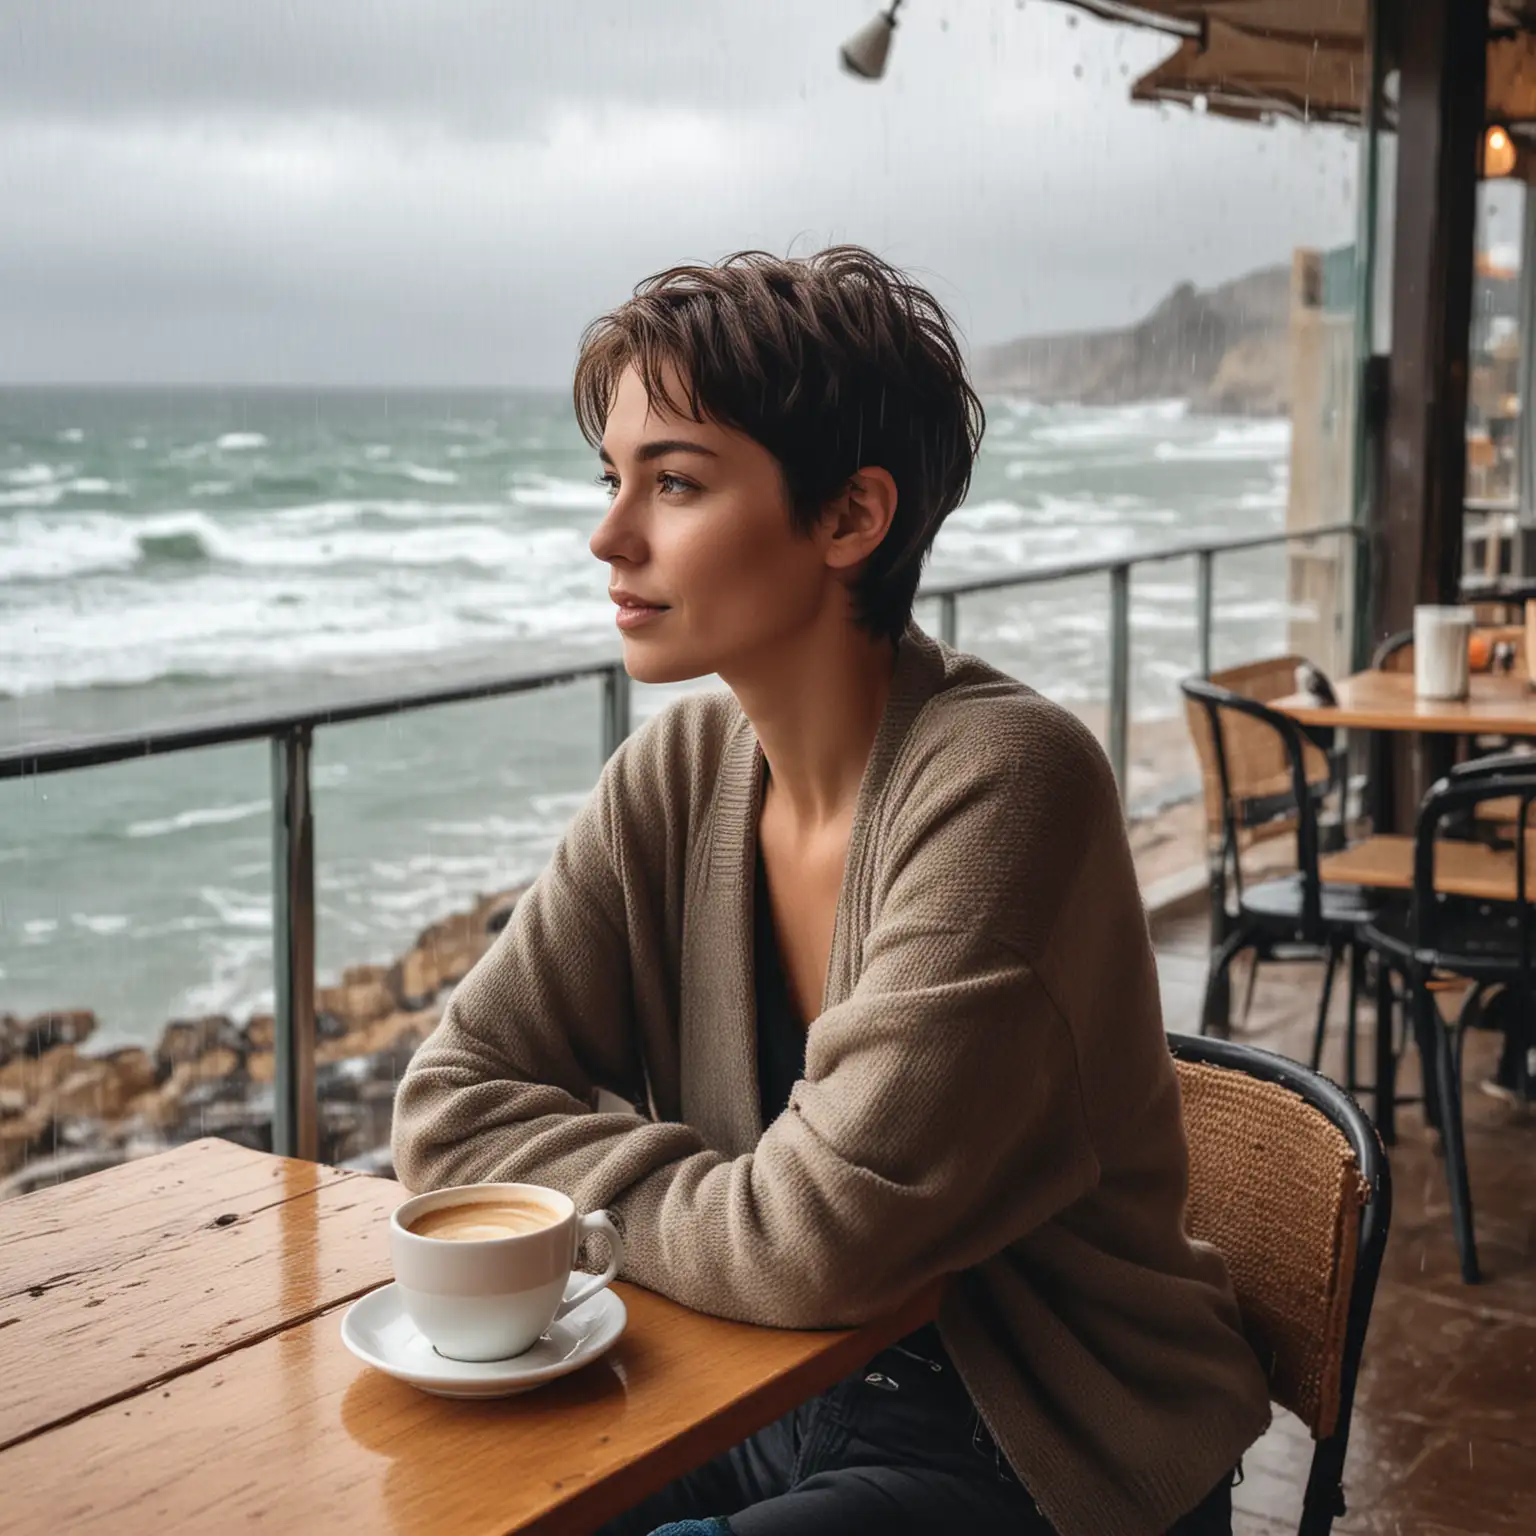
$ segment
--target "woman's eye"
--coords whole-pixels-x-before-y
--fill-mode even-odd
[[[618,476],[610,472],[605,472],[595,477],[595,483],[604,489],[610,501],[617,495],[619,488]]]
[[[695,489],[692,483],[676,475],[664,472],[658,476],[658,484],[663,493],[671,495],[685,493]]]

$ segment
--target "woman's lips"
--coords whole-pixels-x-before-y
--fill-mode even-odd
[[[660,619],[669,611],[665,605],[648,604],[627,595],[614,598],[618,605],[616,624],[621,630],[628,631],[644,627]]]

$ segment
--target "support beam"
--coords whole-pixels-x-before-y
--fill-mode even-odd
[[[316,1068],[314,843],[310,769],[313,735],[303,726],[272,737],[274,896],[275,1034],[273,1149],[279,1155],[313,1161],[318,1158],[318,1114]]]
[[[1459,587],[1466,460],[1465,435],[1478,159],[1485,117],[1487,6],[1462,0],[1376,0],[1395,12],[1399,84],[1391,377],[1386,428],[1386,482],[1378,502],[1372,565],[1374,639],[1410,626],[1415,602],[1454,602]]]

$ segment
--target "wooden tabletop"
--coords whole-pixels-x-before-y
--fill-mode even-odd
[[[601,1361],[526,1396],[484,1403],[435,1399],[362,1365],[341,1344],[344,1305],[390,1278],[386,1218],[407,1193],[397,1183],[204,1141],[0,1204],[0,1475],[6,1536],[264,1529],[456,1533],[585,1532],[837,1381],[938,1311],[937,1285],[888,1318],[854,1331],[796,1332],[751,1327],[697,1314],[634,1286],[617,1285],[630,1314],[626,1335]]]
[[[1495,849],[1479,843],[1445,840],[1435,846],[1434,888],[1441,893],[1484,901],[1514,902],[1517,898],[1516,868],[1513,849]],[[1382,833],[1319,860],[1319,876],[1326,883],[1357,885],[1379,890],[1409,891],[1413,885],[1414,837]],[[1527,891],[1536,896],[1536,842],[1527,852]]]
[[[1319,705],[1310,695],[1294,694],[1274,701],[1272,707],[1306,724],[1387,731],[1469,734],[1536,735],[1536,697],[1522,672],[1503,674],[1481,673],[1472,675],[1467,701],[1435,701],[1416,698],[1413,674],[1366,670],[1335,684],[1337,706]]]

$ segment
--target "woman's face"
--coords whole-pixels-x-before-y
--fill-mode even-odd
[[[791,526],[787,494],[778,464],[768,450],[744,434],[711,422],[700,423],[649,402],[642,381],[632,369],[623,372],[599,449],[612,506],[589,541],[594,556],[608,564],[627,671],[637,680],[656,683],[751,670],[825,613],[828,602],[847,603],[837,555],[829,565],[829,547],[838,541],[831,528],[800,535]],[[670,394],[683,400],[688,392],[675,377],[668,380]]]

